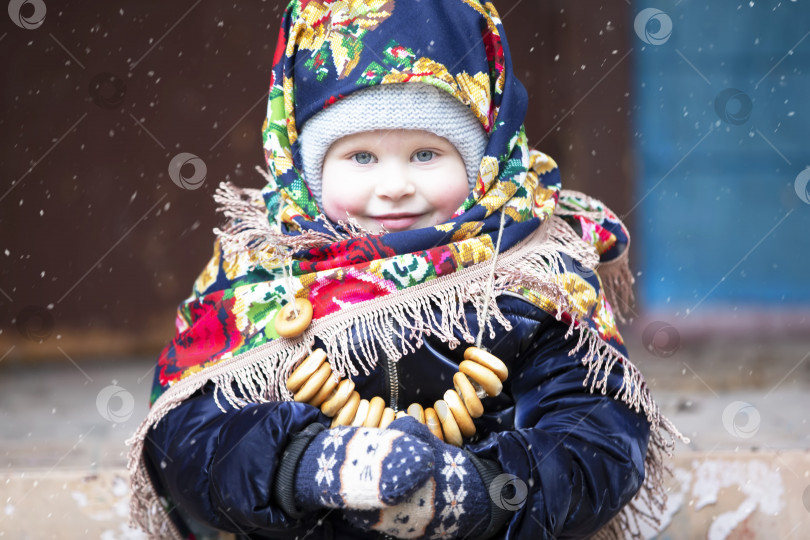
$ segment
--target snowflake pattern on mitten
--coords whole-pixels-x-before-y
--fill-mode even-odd
[[[433,459],[423,463],[431,468],[431,477],[411,496],[397,505],[372,511],[344,511],[345,518],[361,529],[379,531],[397,538],[422,538],[437,539],[466,538],[486,529],[489,523],[491,502],[485,485],[466,451],[445,443],[432,435],[428,429],[414,420],[408,417],[394,421],[389,428],[402,430],[430,445],[433,451]]]
[[[332,485],[335,478],[335,472],[338,461],[337,452],[343,445],[343,438],[350,431],[346,428],[336,428],[338,429],[326,430],[326,435],[321,442],[322,447],[321,452],[316,461],[318,467],[315,476],[315,481],[321,490],[320,502],[325,506],[334,507],[339,506],[339,495],[336,490],[332,490]]]
[[[432,458],[432,451],[428,445],[421,441],[396,430],[371,428],[339,427],[319,433],[306,448],[296,473],[296,500],[303,509],[332,508],[377,509],[399,503],[423,485],[430,473],[430,465],[426,466],[422,463]]]

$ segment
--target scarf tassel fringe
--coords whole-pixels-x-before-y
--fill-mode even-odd
[[[150,480],[143,459],[143,446],[149,429],[211,379],[215,384],[216,403],[225,412],[222,399],[231,407],[240,408],[248,404],[293,399],[284,382],[298,363],[308,355],[318,337],[323,344],[333,371],[340,377],[371,372],[379,361],[379,351],[394,362],[421,347],[426,336],[436,336],[453,349],[463,342],[474,343],[474,337],[465,316],[465,305],[473,304],[480,319],[484,308],[476,302],[490,285],[487,272],[468,269],[438,280],[411,287],[407,302],[397,301],[396,294],[366,302],[355,309],[337,313],[313,323],[301,337],[280,346],[274,342],[232,358],[178,383],[157,400],[144,421],[130,440],[129,469],[132,489],[131,522],[147,530],[152,537],[180,539]],[[657,517],[667,501],[662,479],[668,471],[662,456],[671,456],[675,438],[686,440],[670,422],[661,415],[639,371],[630,361],[588,329],[587,323],[572,320],[567,335],[579,331],[578,342],[570,354],[587,347],[582,364],[589,369],[583,383],[592,392],[607,393],[608,376],[618,361],[623,366],[623,381],[614,398],[645,414],[651,425],[651,437],[645,461],[645,479],[639,493],[610,523],[596,534],[596,539],[641,538],[640,522],[657,525]],[[563,263],[560,253],[565,253],[587,267],[595,267],[598,260],[594,247],[582,241],[562,219],[552,216],[545,225],[542,240],[522,249],[518,246],[500,256],[488,312],[492,315],[482,322],[491,336],[496,335],[492,319],[509,331],[512,326],[496,305],[496,296],[506,293],[513,294],[524,287],[539,291],[558,306],[557,319],[571,308],[566,291],[555,269]],[[220,187],[221,204],[227,197],[228,209],[224,213],[239,218],[226,229],[234,242],[243,246],[253,245],[259,238],[268,244],[266,214],[252,214],[255,204],[245,203],[244,195],[235,195]],[[620,269],[617,275],[604,280],[614,289],[624,293],[633,279],[628,270]]]

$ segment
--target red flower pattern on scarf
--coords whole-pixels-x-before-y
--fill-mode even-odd
[[[344,272],[338,272],[333,276],[319,277],[315,284],[311,286],[309,298],[313,306],[314,318],[320,318],[344,308],[345,306],[388,295],[397,291],[395,284],[376,275],[358,272],[354,268],[350,268]]]
[[[298,262],[299,272],[306,273],[328,270],[342,266],[359,264],[382,258],[392,257],[396,254],[395,250],[382,242],[379,236],[367,236],[369,237],[354,238],[335,243],[330,245],[310,250],[307,255],[307,260]]]
[[[224,292],[218,291],[203,299],[190,302],[186,307],[188,317],[193,323],[190,327],[179,333],[163,351],[157,363],[161,369],[161,379],[174,380],[173,374],[168,372],[166,368],[176,370],[198,365],[225,352],[241,345],[243,336],[236,326],[232,300],[222,300]]]

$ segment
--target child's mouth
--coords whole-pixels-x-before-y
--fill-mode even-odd
[[[372,217],[390,231],[404,230],[413,226],[424,214],[399,213],[376,216]]]

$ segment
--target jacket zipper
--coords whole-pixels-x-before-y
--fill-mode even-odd
[[[398,405],[398,390],[399,386],[398,379],[398,369],[396,363],[391,361],[386,355],[386,363],[389,386],[389,407],[396,412],[399,410]],[[385,533],[381,532],[377,535],[380,540],[396,540],[395,538]]]
[[[392,361],[386,356],[387,368],[389,384],[389,406],[394,412],[398,412],[399,392],[398,369],[396,363]]]

